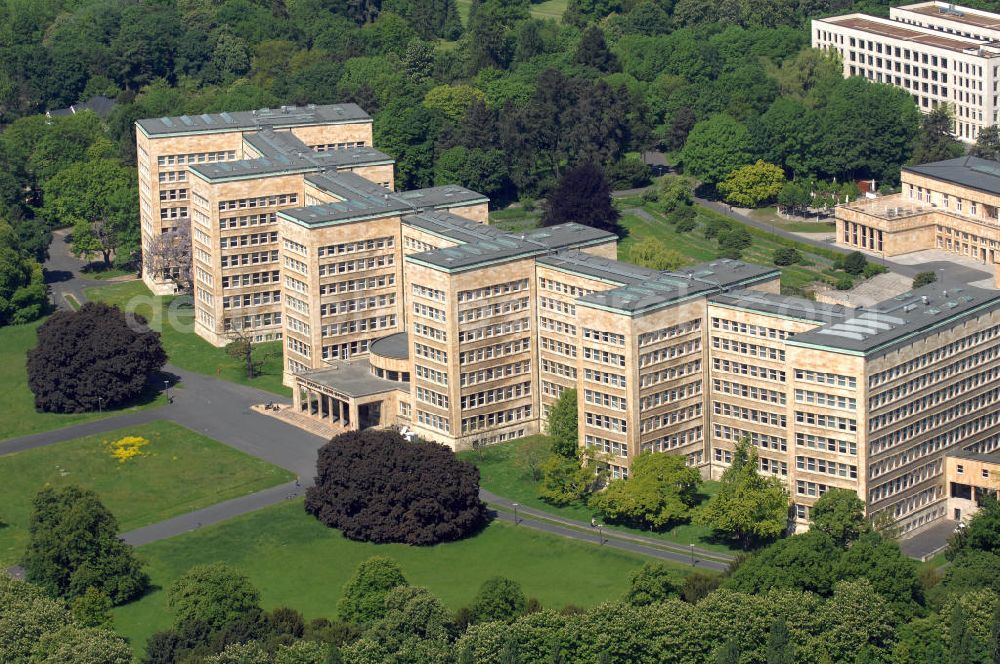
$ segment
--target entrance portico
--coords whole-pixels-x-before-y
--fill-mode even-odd
[[[334,362],[327,368],[296,374],[293,389],[293,411],[317,420],[336,431],[347,431],[409,423],[409,403],[410,389],[408,373],[395,373],[396,380],[385,378],[387,374],[382,367],[374,366],[366,358],[350,361]]]

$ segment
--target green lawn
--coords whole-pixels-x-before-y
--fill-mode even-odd
[[[545,0],[544,2],[536,3],[532,3],[529,8],[529,12],[532,17],[542,19],[552,19],[560,23],[563,14],[567,8],[568,0]],[[463,25],[468,25],[468,19],[472,4],[472,0],[456,0],[458,12]]]
[[[511,207],[501,210],[492,211],[489,216],[489,224],[502,230],[516,233],[531,230],[538,227],[541,217],[541,211],[537,208],[529,212],[522,207]]]
[[[530,437],[506,443],[493,445],[479,451],[460,452],[459,457],[474,464],[479,468],[481,477],[480,481],[483,488],[497,495],[517,502],[523,505],[567,518],[589,523],[596,513],[584,505],[580,504],[563,507],[556,507],[538,498],[537,487],[525,470],[516,465],[515,460],[521,456],[519,450],[537,437]],[[611,529],[642,534],[685,546],[695,544],[706,549],[718,551],[731,551],[730,547],[710,541],[710,529],[700,525],[686,524],[677,526],[668,531],[656,533],[634,529],[623,526],[607,526]],[[709,481],[702,486],[706,498],[718,490],[718,483]]]
[[[658,238],[668,246],[689,257],[692,262],[710,261],[718,258],[718,245],[715,239],[706,239],[703,234],[704,224],[713,217],[727,219],[732,225],[738,223],[711,210],[696,205],[698,227],[691,231],[683,233],[676,232],[675,226],[667,222],[664,216],[648,205],[642,207],[655,219],[650,221],[630,212],[622,214],[621,223],[628,235],[618,244],[618,256],[620,260],[627,260],[630,247],[636,242],[650,236]],[[783,246],[794,246],[802,253],[805,260],[802,264],[783,267],[781,280],[783,293],[803,295],[812,282],[820,280],[832,282],[837,274],[832,268],[832,252],[776,237],[768,232],[743,224],[753,238],[753,245],[743,252],[743,259],[750,263],[772,265],[775,250]],[[638,199],[625,199],[619,202],[625,210],[633,209]]]
[[[0,566],[12,564],[18,560],[28,537],[27,530],[33,496],[44,487],[74,484],[93,489],[118,519],[123,532],[291,480],[294,476],[287,471],[245,454],[169,421],[154,422],[91,436],[0,457],[0,517],[5,525],[0,531]],[[145,437],[150,443],[142,448],[143,455],[121,462],[111,456],[108,444],[129,435]]]
[[[89,279],[104,280],[126,276],[135,276],[135,270],[115,268],[116,267],[106,267],[102,262],[94,262],[86,265],[80,270],[83,277]]]
[[[137,405],[118,410],[101,413],[63,414],[37,412],[34,407],[34,397],[27,385],[26,352],[37,344],[36,330],[44,321],[37,321],[26,325],[0,327],[0,414],[0,440],[56,429],[86,421],[119,414],[123,412],[160,405],[166,401],[159,393],[149,393]]]
[[[759,221],[773,224],[776,228],[791,232],[802,233],[826,233],[835,232],[836,228],[835,222],[824,221],[820,222],[814,221],[791,221],[778,215],[776,208],[773,206],[753,210],[749,213],[751,217]]]
[[[544,606],[559,608],[569,603],[586,607],[617,598],[626,591],[629,573],[646,562],[644,558],[587,543],[577,542],[495,521],[481,533],[467,540],[430,547],[368,544],[350,541],[305,513],[299,500],[261,510],[211,527],[141,547],[138,551],[146,561],[154,584],[164,589],[190,566],[223,560],[244,572],[260,590],[264,607],[291,606],[303,612],[307,619],[334,616],[343,585],[361,561],[378,554],[396,559],[410,584],[427,587],[452,610],[470,602],[482,582],[491,576],[506,576],[519,582],[528,596],[538,598]],[[151,632],[168,627],[172,620],[163,591],[155,591],[137,602],[114,610],[116,629],[131,639],[138,652]],[[680,579],[689,568],[678,564],[677,574]]]
[[[286,396],[291,394],[290,390],[282,385],[282,358],[280,341],[260,344],[261,352],[271,352],[271,356],[262,369],[262,373],[251,380],[247,379],[243,366],[239,361],[227,355],[224,349],[215,347],[195,334],[193,328],[194,311],[189,296],[165,297],[153,296],[142,281],[131,281],[88,289],[85,293],[89,299],[117,305],[127,311],[133,311],[146,317],[152,327],[161,332],[163,345],[171,363],[184,369],[255,387]]]

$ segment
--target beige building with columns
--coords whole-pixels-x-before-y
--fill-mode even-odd
[[[969,156],[914,166],[905,166],[901,171],[901,193],[862,199],[836,207],[836,240],[838,244],[889,257],[923,250],[936,249],[981,262],[994,270],[1000,259],[1000,163]]]
[[[368,145],[341,147],[334,129],[308,125],[309,135],[272,127],[242,132],[233,149],[242,158],[185,165],[186,202],[190,209],[198,334],[221,346],[236,329],[252,331],[256,340],[282,339],[285,383],[293,389],[293,411],[334,431],[394,426],[461,451],[542,432],[548,411],[566,389],[577,389],[580,446],[597,452],[612,477],[627,477],[632,460],[644,452],[679,454],[709,477],[719,477],[731,463],[735,442],[747,438],[758,450],[760,470],[785,481],[791,496],[790,519],[803,527],[817,498],[832,486],[857,490],[871,514],[888,513],[909,533],[950,514],[945,464],[952,454],[996,451],[1000,364],[1000,293],[959,285],[935,284],[861,311],[780,295],[780,270],[724,259],[666,273],[618,261],[616,235],[574,223],[513,234],[489,226],[486,197],[455,185],[394,193],[391,159]],[[997,206],[989,191],[996,176],[980,163],[943,164],[907,169],[902,196],[930,204],[946,195],[951,207],[925,205],[936,243],[964,223],[989,228]],[[894,225],[900,214],[864,215],[859,203],[838,208],[838,237],[884,249],[925,233]]]

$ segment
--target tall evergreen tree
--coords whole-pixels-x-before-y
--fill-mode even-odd
[[[597,25],[591,25],[584,30],[574,55],[573,59],[575,63],[594,68],[605,73],[618,71],[620,67],[617,56],[610,50],[606,42],[604,33]]]
[[[976,144],[970,149],[970,154],[974,156],[995,161],[1000,161],[1000,128],[996,124],[991,126],[982,128],[979,133]]]
[[[767,664],[794,664],[794,658],[790,641],[790,633],[784,620],[779,618],[772,625],[768,636],[766,657]]]
[[[922,116],[919,129],[915,137],[914,146],[911,162],[916,165],[943,160],[959,156],[965,151],[962,144],[953,137],[954,119],[950,105],[942,104]]]
[[[569,389],[563,391],[559,398],[549,411],[547,426],[547,433],[552,439],[552,451],[561,456],[572,459],[576,459],[578,454],[578,430],[577,393],[576,389]]]
[[[614,232],[618,230],[618,220],[621,214],[613,206],[609,184],[602,169],[590,162],[585,162],[565,172],[557,185],[546,198],[542,220],[542,226],[552,226],[569,222],[573,222],[600,229]]]

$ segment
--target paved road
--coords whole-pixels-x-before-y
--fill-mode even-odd
[[[71,309],[66,294],[72,295],[81,305],[86,300],[83,290],[94,286],[107,285],[107,281],[89,279],[81,275],[80,269],[83,265],[82,261],[72,255],[68,237],[71,229],[61,229],[53,232],[53,238],[49,248],[49,257],[44,266],[45,272],[45,282],[49,285],[52,299],[55,306],[62,309]]]

